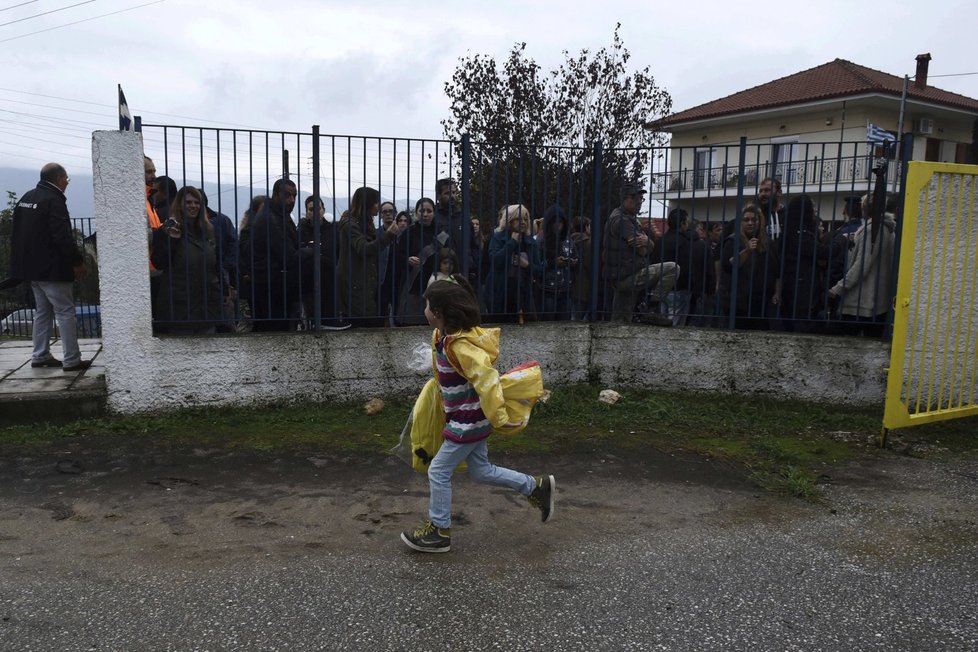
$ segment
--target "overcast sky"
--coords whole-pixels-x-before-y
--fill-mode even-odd
[[[560,63],[563,50],[597,49],[609,45],[617,21],[634,70],[649,65],[659,85],[670,91],[677,111],[839,58],[898,75],[914,73],[916,54],[931,52],[930,83],[978,99],[978,73],[978,57],[974,56],[978,6],[976,0],[856,2],[767,3],[764,12],[736,2],[587,2],[511,1],[438,3],[379,1],[361,3],[295,0],[284,3],[255,0],[202,2],[198,0],[0,0],[0,166],[35,169],[52,159],[75,171],[90,171],[90,138],[92,130],[117,128],[116,84],[122,84],[132,112],[148,122],[304,131],[319,123],[323,133],[439,139],[449,106],[442,90],[461,56],[487,53],[502,61],[516,42],[527,42],[527,54],[547,70]]]

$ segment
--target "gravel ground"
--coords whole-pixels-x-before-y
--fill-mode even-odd
[[[977,650],[978,639],[978,462],[937,462],[889,454],[871,456],[834,471],[819,503],[764,495],[712,461],[656,454],[565,459],[499,458],[496,463],[557,474],[558,500],[555,518],[545,526],[519,495],[457,480],[452,553],[426,556],[406,550],[397,535],[424,516],[426,480],[395,459],[372,461],[329,457],[310,451],[260,454],[85,441],[56,452],[0,458],[0,650],[19,650],[856,650]]]

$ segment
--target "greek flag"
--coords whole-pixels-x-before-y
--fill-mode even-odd
[[[877,143],[896,142],[896,136],[892,133],[870,122],[867,127],[867,140],[871,143]]]
[[[118,87],[119,131],[132,131],[132,117],[124,94],[120,84]]]

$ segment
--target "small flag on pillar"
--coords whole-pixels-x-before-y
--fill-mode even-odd
[[[119,126],[119,131],[132,131],[132,117],[124,94],[120,84],[118,88]]]

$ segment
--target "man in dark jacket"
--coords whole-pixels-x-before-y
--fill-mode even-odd
[[[321,197],[308,196],[305,201],[305,216],[299,220],[299,235],[300,247],[308,250],[309,254],[303,256],[302,300],[306,317],[312,329],[339,330],[349,328],[351,324],[337,318],[337,300],[335,290],[336,252],[337,244],[335,223],[325,220],[325,208]],[[320,254],[319,261],[320,279],[319,306],[320,324],[315,324],[315,253],[317,222]]]
[[[452,249],[459,254],[460,265],[466,265],[470,281],[476,282],[477,268],[480,255],[480,243],[473,231],[470,217],[462,214],[460,192],[457,184],[453,178],[444,178],[436,181],[436,204],[434,224],[435,235],[445,232],[449,239],[440,238],[444,246]],[[464,258],[460,253],[468,250],[468,256]]]
[[[214,229],[217,248],[218,260],[222,270],[222,292],[226,295],[234,296],[233,289],[237,284],[238,252],[238,235],[234,223],[229,216],[217,211],[213,210],[203,189],[198,188],[204,202],[207,217]]]
[[[37,305],[33,325],[33,342],[32,367],[62,367],[64,372],[82,371],[91,365],[91,361],[82,361],[78,345],[72,283],[76,276],[83,276],[86,272],[83,255],[77,246],[73,236],[64,192],[69,184],[68,174],[60,164],[50,163],[42,168],[39,182],[35,189],[24,194],[17,203],[13,215],[11,275],[30,283]],[[54,358],[50,351],[50,339],[55,318],[59,327],[63,351],[63,362]]]
[[[272,195],[252,221],[249,228],[241,234],[239,242],[242,276],[249,276],[251,283],[249,295],[244,297],[253,307],[254,331],[295,331],[300,314],[300,299],[301,252],[299,247],[297,229],[291,218],[297,195],[296,185],[289,179],[279,179],[274,183]]]
[[[648,264],[653,244],[638,222],[637,215],[643,201],[645,191],[640,184],[630,183],[624,187],[622,204],[612,212],[605,226],[602,257],[602,273],[606,287],[606,296],[611,296],[611,318],[616,321],[631,322],[636,302],[640,294],[650,290],[655,302],[662,301],[675,284],[680,271],[679,266],[672,262]],[[650,310],[646,315],[639,315],[645,322],[671,327],[673,321]]]
[[[156,176],[152,183],[153,189],[151,197],[152,204],[161,223],[166,221],[170,216],[170,209],[172,201],[176,197],[178,189],[175,181],[171,178],[167,176]]]

